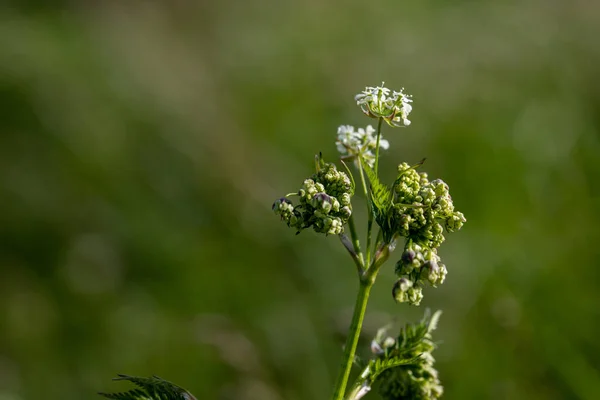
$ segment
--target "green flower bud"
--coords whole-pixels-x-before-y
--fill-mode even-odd
[[[344,225],[352,215],[351,198],[353,192],[351,180],[346,173],[337,170],[334,164],[325,163],[318,157],[317,172],[308,179],[304,180],[302,186],[298,191],[300,205],[294,207],[288,199],[276,201],[273,207],[274,212],[279,215],[290,226],[296,228],[299,232],[312,226],[317,233],[332,234],[342,234]]]
[[[442,180],[440,179],[436,179],[430,182],[430,186],[434,189],[435,193],[435,195],[439,197],[442,196],[448,195],[449,190],[449,186]]]
[[[281,213],[289,210],[289,209],[293,210],[293,206],[291,201],[285,197],[281,197],[283,198],[278,199],[273,203],[272,210],[277,214],[281,214]]]
[[[337,217],[329,220],[327,234],[330,234],[337,235],[343,232],[343,226],[342,222],[339,217],[338,219]]]
[[[416,256],[416,255],[415,251],[409,248],[405,251],[404,252],[401,257],[401,261],[406,264],[410,264],[415,260]]]
[[[406,294],[408,301],[409,304],[418,306],[423,298],[422,288],[417,286],[413,286],[407,290]]]
[[[441,285],[445,280],[446,274],[447,276],[447,270],[445,264],[441,263],[438,263],[439,270],[438,274],[438,278],[434,286]]]
[[[315,194],[311,201],[311,205],[315,208],[321,211],[325,214],[328,214],[331,210],[333,206],[333,199],[325,193],[321,192],[316,194]]]
[[[432,205],[433,203],[436,199],[436,194],[434,190],[430,187],[427,186],[422,188],[419,192],[419,196],[417,196],[421,199],[420,202],[421,202],[425,205]]]
[[[420,186],[426,186],[428,183],[429,185],[428,174],[425,172],[420,172],[419,174],[420,180],[419,182]]]
[[[396,180],[394,187],[397,197],[397,202],[404,204],[412,204],[416,202],[415,197],[419,195],[419,191],[421,187],[420,183],[421,177],[414,169],[406,163],[401,163],[398,167],[399,176]]]
[[[406,275],[410,275],[414,269],[419,267],[422,264],[416,252],[410,248],[406,248],[402,255],[400,260],[396,264],[395,272],[399,276]]]
[[[350,205],[351,201],[351,195],[348,193],[342,193],[342,194],[339,199],[340,203],[342,206],[346,206]]]
[[[334,164],[330,163],[324,163],[316,174],[311,177],[316,182],[322,183],[324,186],[324,191],[328,194],[337,198],[341,198],[345,192],[346,193],[351,196],[352,194],[352,184],[350,179],[346,173],[341,171],[338,171]]]
[[[276,214],[280,216],[283,221],[289,222],[290,217],[294,215],[294,208],[291,201],[284,196],[273,203],[272,209]]]
[[[432,286],[436,286],[440,276],[440,269],[436,260],[434,259],[430,259],[423,264],[420,271],[420,277],[425,280],[429,282]]]
[[[341,211],[339,212],[342,219],[343,220],[348,220],[350,217],[352,212],[350,208],[351,207],[345,206],[339,210]]]
[[[466,220],[463,214],[462,213],[457,211],[452,214],[445,222],[445,226],[447,231],[449,232],[453,232],[458,230],[461,229]]]
[[[395,283],[392,290],[392,294],[396,302],[400,303],[409,301],[408,292],[413,286],[413,282],[406,278],[400,278]]]

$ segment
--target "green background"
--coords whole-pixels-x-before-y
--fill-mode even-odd
[[[440,289],[427,289],[421,308],[393,304],[393,263],[389,261],[375,286],[366,324],[366,336],[390,320],[401,324],[419,319],[425,307],[445,310],[435,337],[443,343],[435,353],[447,399],[596,399],[600,397],[600,265],[600,82],[600,6],[591,1],[345,1],[116,1],[10,2],[0,8],[0,399],[95,399],[97,390],[120,390],[127,386],[109,381],[115,374],[158,375],[185,386],[200,399],[278,400],[325,399],[330,394],[356,289],[354,265],[334,236],[326,238],[307,231],[297,236],[271,213],[272,200],[296,189],[312,171],[315,152],[334,160],[336,126],[374,123],[361,114],[352,97],[366,86],[405,87],[415,98],[410,128],[383,130],[391,145],[379,166],[385,179],[393,179],[396,164],[428,158],[423,170],[449,183],[455,204],[469,220],[461,232],[450,235],[440,252],[450,272]],[[365,220],[358,195],[355,206],[360,224]]]

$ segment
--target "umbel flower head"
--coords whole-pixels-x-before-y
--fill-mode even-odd
[[[347,174],[338,170],[333,163],[325,163],[319,156],[317,163],[317,172],[303,182],[302,186],[297,193],[299,197],[299,204],[294,206],[291,200],[286,197],[282,197],[274,202],[272,209],[289,226],[296,229],[298,233],[304,229],[311,227],[318,233],[333,234],[342,234],[345,224],[351,216],[351,197],[353,193],[353,185]]]
[[[401,236],[406,238],[405,248],[396,266],[395,271],[399,278],[395,284],[392,293],[397,302],[407,302],[413,305],[419,305],[423,297],[422,290],[425,285],[436,287],[443,283],[448,271],[436,251],[445,240],[444,231],[451,232],[459,230],[466,220],[463,214],[455,209],[446,183],[438,179],[429,182],[427,173],[419,173],[405,162],[398,167],[399,175],[394,184],[393,191],[393,204],[385,218],[377,220],[384,229],[384,234],[388,237]]]
[[[375,155],[373,152],[377,147],[376,130],[370,124],[365,128],[359,128],[355,131],[355,127],[348,125],[343,125],[338,128],[336,146],[343,159],[348,160],[354,160],[358,169],[360,166],[360,158],[362,158],[368,165],[372,167],[375,161]],[[389,148],[389,142],[380,137],[379,148],[386,150]]]
[[[399,91],[392,91],[384,86],[382,82],[382,86],[372,87],[366,87],[365,90],[355,96],[356,103],[366,115],[373,118],[383,118],[391,127],[402,127],[410,125],[410,121],[408,116],[412,110],[412,96],[405,94],[402,89]]]

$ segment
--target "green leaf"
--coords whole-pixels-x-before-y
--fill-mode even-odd
[[[361,164],[371,184],[371,199],[375,209],[382,213],[387,214],[387,211],[391,208],[392,204],[392,193],[390,189],[384,184],[380,182],[376,174],[372,168],[361,158]]]
[[[433,366],[434,359],[431,354],[435,347],[432,341],[431,332],[436,329],[441,312],[437,311],[433,315],[427,309],[423,318],[418,324],[406,324],[400,331],[393,344],[383,345],[387,335],[387,328],[380,330],[374,339],[381,350],[368,364],[356,380],[350,395],[347,399],[359,399],[376,384],[388,395],[382,396],[387,399],[396,399],[397,394],[391,395],[386,391],[399,389],[409,391],[415,389],[428,393],[426,397],[417,398],[437,399],[443,390]],[[419,371],[428,371],[425,375],[413,375]]]
[[[389,187],[382,183],[381,183],[373,169],[361,158],[361,164],[371,184],[371,199],[372,209],[377,223],[382,231],[385,243],[390,243],[392,240],[397,229],[392,218],[393,194]]]
[[[369,364],[370,371],[369,378],[371,383],[376,381],[379,375],[388,369],[393,368],[400,366],[406,365],[415,364],[419,362],[420,355],[415,357],[410,358],[394,357],[385,359],[381,359],[371,360]]]
[[[111,393],[99,393],[100,395],[110,399],[119,400],[196,400],[195,397],[184,389],[172,383],[155,376],[147,378],[130,376],[119,374],[115,381],[119,380],[130,381],[138,387],[125,392]]]

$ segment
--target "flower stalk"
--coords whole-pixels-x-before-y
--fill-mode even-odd
[[[334,392],[331,400],[343,400],[345,395],[347,385],[356,352],[356,350],[362,327],[370,293],[373,282],[360,280],[360,283],[349,331],[345,346],[339,373],[336,380]]]

